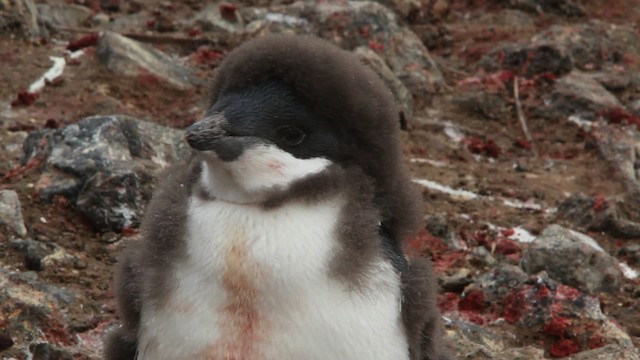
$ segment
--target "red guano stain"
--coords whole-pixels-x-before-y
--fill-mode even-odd
[[[575,339],[561,339],[552,345],[549,351],[550,355],[556,358],[566,357],[578,352],[580,348]]]
[[[557,316],[553,318],[544,326],[543,331],[545,334],[559,337],[564,338],[566,334],[567,330],[572,324],[571,319],[564,317]]]
[[[13,107],[26,106],[32,105],[37,99],[39,95],[38,93],[33,93],[26,91],[19,91],[17,94],[15,99],[11,102],[11,106]]]
[[[523,314],[530,306],[527,302],[526,294],[531,290],[532,286],[530,285],[526,285],[521,288],[515,290],[509,295],[505,298],[502,313],[502,315],[508,323],[513,324],[520,320]]]
[[[502,153],[502,149],[497,145],[494,140],[482,140],[481,138],[474,136],[463,138],[462,143],[467,145],[467,149],[471,152],[475,154],[484,154],[492,158],[496,158]]]
[[[80,38],[70,42],[67,46],[67,50],[72,51],[76,51],[85,48],[89,47],[96,46],[98,42],[99,36],[100,35],[96,32],[90,33]]]
[[[474,289],[464,295],[460,300],[458,304],[458,309],[462,311],[480,312],[484,311],[485,307],[485,300],[483,291],[478,289]]]
[[[606,203],[606,199],[604,195],[603,194],[599,194],[595,197],[594,201],[594,205],[593,203],[592,209],[597,212],[603,210],[605,207]]]
[[[438,308],[443,312],[450,312],[458,309],[459,305],[460,298],[458,294],[452,292],[448,292],[443,294],[438,297]]]

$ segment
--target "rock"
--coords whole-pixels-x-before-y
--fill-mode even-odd
[[[632,127],[619,126],[621,124],[601,124],[592,132],[595,137],[600,155],[617,169],[621,178],[629,190],[636,193],[640,192],[640,151],[640,131]],[[630,201],[638,201],[630,199]]]
[[[598,114],[605,110],[612,109],[621,108],[622,104],[596,80],[590,75],[577,71],[573,71],[572,73],[558,80],[551,94],[544,99],[546,106],[539,110],[540,114],[553,118],[558,117],[566,117],[572,115],[587,119],[595,119]]]
[[[508,360],[505,358],[497,355],[505,350],[510,344],[514,340],[512,335],[507,332],[480,326],[471,322],[454,317],[447,322],[446,331],[447,339],[451,345],[462,358],[467,359],[495,359]]]
[[[640,237],[640,207],[637,203],[638,192],[631,192],[618,200],[612,199],[607,201],[605,198],[597,199],[586,196],[582,194],[577,194],[569,198],[559,205],[555,220],[569,222],[573,224],[577,227],[582,227],[589,231],[594,231],[603,232],[621,238],[632,239]]]
[[[183,132],[125,116],[116,115],[90,117],[61,129],[53,130],[44,130],[31,133],[25,142],[23,164],[34,157],[41,156],[45,158],[45,171],[42,177],[51,177],[52,181],[43,183],[37,187],[40,194],[45,194],[44,199],[60,194],[68,197],[76,206],[79,212],[88,219],[93,226],[100,231],[114,231],[119,232],[126,228],[138,226],[143,209],[151,195],[154,183],[153,178],[160,170],[176,160],[185,158],[189,152],[188,147],[183,140]],[[60,185],[67,182],[67,186]],[[57,178],[63,180],[53,181]]]
[[[399,15],[404,18],[407,18],[413,12],[417,11],[421,9],[423,5],[419,0],[377,0],[375,1],[395,11]],[[436,0],[436,4],[432,5],[432,9],[440,15],[444,14],[448,8],[447,1],[440,0]],[[434,11],[431,11],[432,15]]]
[[[2,353],[5,358],[13,356],[21,358],[32,358],[29,344],[48,343],[54,346],[69,346],[75,343],[74,337],[70,334],[66,324],[68,320],[60,307],[59,301],[44,289],[52,287],[35,281],[40,286],[35,286],[29,280],[25,280],[25,275],[12,273],[4,269],[0,269],[0,311],[3,315],[3,331],[10,334],[15,344],[8,352]]]
[[[640,360],[640,356],[637,349],[632,346],[627,346],[612,344],[599,348],[582,352],[568,358],[570,360]]]
[[[362,62],[370,66],[380,77],[391,91],[398,105],[398,110],[400,119],[406,119],[406,124],[410,123],[413,116],[414,103],[413,98],[409,90],[404,85],[395,75],[392,70],[388,67],[382,58],[374,51],[367,47],[359,47],[354,50],[356,55],[360,58]]]
[[[622,247],[618,252],[618,256],[626,259],[630,265],[640,265],[640,244],[631,244]]]
[[[298,2],[288,6],[275,6],[267,10],[242,12],[248,23],[247,33],[254,36],[270,33],[293,32],[303,34],[313,34],[329,40],[346,49],[352,50],[362,46],[368,47],[379,55],[413,95],[415,100],[428,99],[431,94],[438,91],[445,86],[444,79],[427,49],[415,33],[400,24],[396,15],[390,10],[379,3],[368,1],[351,1],[336,3],[320,3],[308,1]],[[416,104],[419,108],[424,104]]]
[[[572,56],[574,66],[583,71],[592,71],[618,64],[623,65],[627,55],[640,55],[640,36],[632,26],[616,25],[595,20],[584,23],[567,26],[555,25],[533,37],[531,41],[535,44],[554,44]]]
[[[12,340],[11,336],[3,332],[0,332],[0,352],[8,349],[14,345],[13,338]]]
[[[559,77],[569,73],[573,68],[573,59],[563,48],[551,43],[546,44],[506,44],[498,46],[483,56],[479,63],[481,67],[488,71],[493,72],[500,70],[508,70],[520,76],[529,77],[545,73],[552,74]]]
[[[564,228],[558,225],[550,225],[534,240],[523,254],[521,261],[521,266],[526,272],[533,274],[543,271],[547,272],[551,278],[564,284],[594,293],[601,291],[613,292],[618,290],[621,283],[622,277],[617,260],[608,254],[598,245],[596,241],[586,235]]]
[[[504,118],[504,116],[512,111],[503,97],[484,91],[469,91],[455,94],[452,100],[452,103],[470,115],[475,116],[479,115],[487,119],[491,119],[495,120]]]
[[[191,73],[190,70],[178,64],[177,61],[166,54],[154,48],[112,32],[103,32],[99,38],[97,48],[97,54],[100,61],[104,64],[112,71],[119,74],[130,77],[151,76],[155,77],[177,88],[185,90],[190,89],[199,82]]]
[[[57,348],[51,344],[42,342],[44,343],[34,343],[29,345],[29,350],[33,355],[32,360],[72,360],[75,358],[71,352]]]
[[[27,234],[27,230],[24,224],[20,201],[16,192],[12,190],[0,190],[0,225],[3,225],[11,229],[19,236],[24,236]]]
[[[28,270],[41,271],[46,267],[55,266],[56,268],[73,265],[74,257],[68,254],[63,248],[52,242],[35,241],[35,240],[28,239],[26,240],[16,240],[11,242],[11,246],[22,253],[25,258],[25,264]]]
[[[226,18],[222,16],[220,8],[221,2],[217,2],[208,5],[195,16],[192,20],[192,24],[198,27],[204,31],[207,31],[219,33],[239,33],[243,31],[244,20],[238,11],[234,11],[232,19]]]
[[[529,276],[515,266],[503,265],[478,278],[475,283],[467,287],[462,296],[465,302],[460,301],[458,307],[472,313],[467,315],[461,310],[457,311],[477,323],[496,322],[502,319],[515,327],[519,338],[528,336],[543,337],[548,352],[554,357],[568,356],[580,351],[611,344],[631,345],[631,338],[602,313],[598,298],[591,296],[576,289],[556,282],[544,272]],[[448,312],[444,316],[451,316]]]
[[[585,12],[581,6],[573,0],[509,0],[509,3],[514,7],[522,10],[536,13],[541,12],[551,13],[571,17],[584,16]]]
[[[55,31],[56,28],[74,28],[81,27],[92,16],[93,12],[88,8],[84,6],[69,4],[50,5],[48,4],[37,4],[38,16],[38,20],[40,24]]]
[[[10,1],[0,1],[0,35],[6,31],[13,32],[17,32],[24,37],[34,41],[38,40],[41,35],[41,30],[38,23],[38,11],[36,6],[32,0],[14,0]]]

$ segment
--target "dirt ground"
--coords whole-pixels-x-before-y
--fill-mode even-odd
[[[451,100],[460,89],[459,82],[476,74],[478,58],[500,41],[527,38],[552,24],[569,24],[578,20],[552,15],[539,15],[533,24],[515,29],[511,25],[491,24],[491,15],[504,10],[503,2],[483,0],[452,0],[449,16],[438,23],[450,36],[439,44],[432,50],[450,88],[428,100],[431,106],[415,115],[412,130],[403,134],[407,158],[415,178],[429,180],[485,196],[474,200],[462,200],[425,188],[423,192],[425,215],[443,215],[449,230],[458,235],[486,229],[488,223],[507,228],[522,227],[535,234],[556,221],[553,210],[571,195],[579,193],[614,198],[625,193],[626,189],[615,167],[601,157],[588,132],[567,121],[554,121],[537,117],[527,111],[527,121],[540,155],[537,159],[531,150],[521,146],[524,135],[516,114],[513,95],[508,89],[495,92],[507,103],[506,109],[499,111],[490,119],[457,106]],[[39,168],[20,168],[21,150],[13,146],[7,149],[3,144],[14,144],[32,130],[67,125],[89,115],[122,113],[182,129],[197,119],[204,110],[206,91],[204,86],[185,91],[166,86],[151,77],[128,78],[115,76],[99,62],[92,48],[88,48],[77,64],[67,66],[62,83],[52,86],[47,86],[32,105],[11,107],[10,101],[52,65],[49,56],[64,56],[66,42],[84,36],[83,32],[61,31],[39,45],[9,36],[0,36],[0,141],[0,189],[13,189],[18,192],[29,234],[37,240],[51,240],[79,259],[72,268],[47,268],[38,275],[45,282],[68,287],[80,295],[80,305],[64,309],[70,314],[73,329],[78,332],[86,331],[114,318],[113,290],[111,285],[114,265],[124,241],[112,241],[137,234],[98,234],[87,225],[64,197],[57,197],[50,204],[40,201],[35,190],[39,177]],[[620,292],[600,296],[605,314],[617,321],[631,335],[636,346],[640,346],[640,294],[637,283],[627,279]],[[584,1],[589,17],[640,27],[640,8],[635,0],[613,0],[605,2]],[[195,46],[189,43],[156,45],[166,51],[177,54],[203,78],[211,76],[219,59],[201,59]],[[444,121],[450,122],[467,137],[474,136],[483,140],[493,140],[498,150],[473,153],[468,146],[453,140]],[[0,232],[0,265],[9,269],[27,270],[23,258],[8,245],[9,235]],[[640,244],[640,239],[621,240],[601,233],[590,233],[608,253],[616,254],[621,245]],[[170,3],[170,12],[175,19],[190,17],[201,7],[197,1]],[[153,12],[167,13],[168,2],[146,0],[137,2],[143,17],[154,18]],[[538,205],[538,209],[505,206],[504,199]],[[134,29],[129,30],[152,34],[158,33],[153,29]],[[228,47],[210,47],[224,55]],[[186,37],[189,29],[180,29],[179,34]],[[473,271],[480,273],[487,269],[477,266]],[[108,15],[116,17],[122,13],[113,12]]]

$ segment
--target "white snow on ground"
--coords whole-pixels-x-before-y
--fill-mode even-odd
[[[63,74],[65,68],[66,62],[64,58],[52,56],[49,58],[53,61],[53,65],[37,80],[30,85],[28,92],[33,93],[37,93],[42,90],[45,86],[47,81],[51,81]]]
[[[633,269],[625,263],[620,262],[619,265],[620,269],[625,277],[628,279],[633,280],[637,279],[640,275],[637,270]]]
[[[413,179],[414,182],[418,184],[433,190],[445,193],[455,198],[463,200],[468,200],[475,199],[481,196],[477,194],[469,191],[464,190],[454,189],[450,187],[430,180],[422,179]]]
[[[456,199],[463,200],[467,200],[482,199],[490,201],[496,201],[496,198],[489,196],[483,196],[467,190],[455,189],[431,180],[423,179],[412,179],[415,183],[433,190],[448,194],[449,195]],[[524,202],[513,199],[502,199],[503,205],[514,208],[536,210],[543,210],[542,206],[541,205],[531,201]],[[552,213],[556,211],[555,207],[548,209],[544,209],[545,213]]]

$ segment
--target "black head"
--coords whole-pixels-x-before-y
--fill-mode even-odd
[[[324,116],[313,111],[294,91],[291,87],[279,80],[270,80],[241,90],[233,91],[220,97],[216,103],[209,109],[207,117],[187,128],[186,139],[190,146],[199,151],[212,151],[222,160],[228,162],[238,159],[246,149],[258,144],[273,145],[299,159],[324,158],[336,163],[344,163],[346,154],[341,147],[341,134]]]

